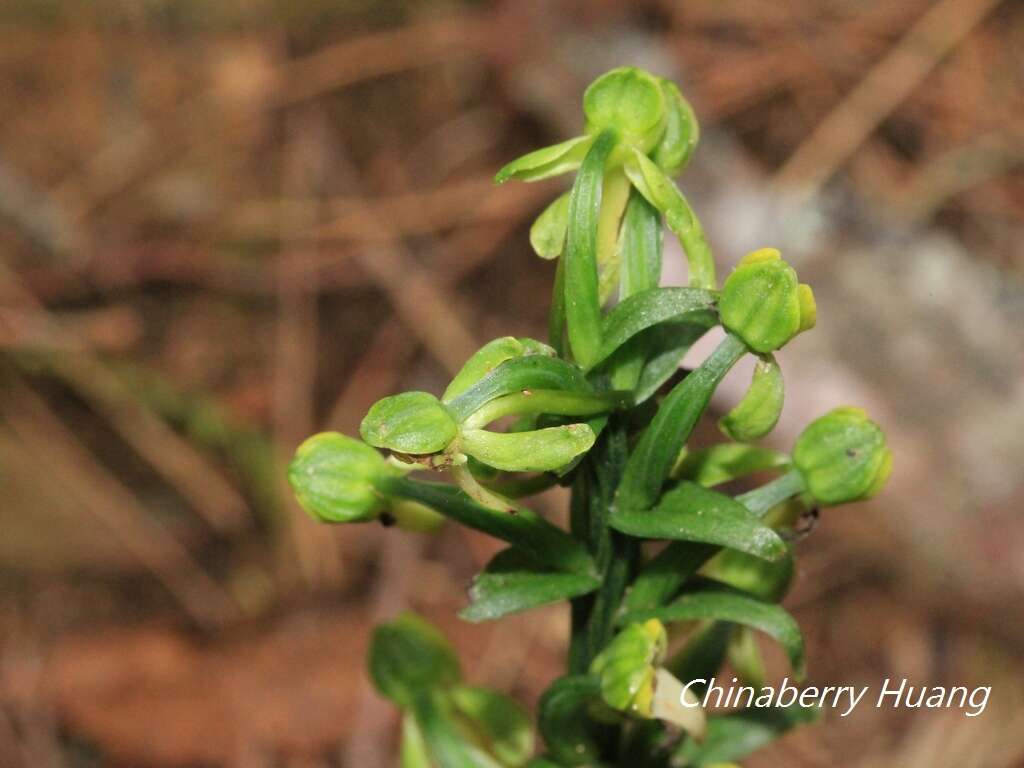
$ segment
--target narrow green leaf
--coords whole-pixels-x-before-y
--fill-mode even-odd
[[[651,288],[629,296],[613,308],[602,321],[602,341],[600,349],[594,359],[595,365],[614,353],[627,340],[645,330],[662,322],[686,318],[696,313],[708,313],[713,311],[716,296],[713,292],[694,288],[675,287],[671,288]]]
[[[464,429],[461,438],[462,450],[484,464],[506,471],[552,471],[566,465],[577,456],[587,451],[594,444],[595,434],[587,424],[571,424],[567,425],[519,433],[501,433],[478,429]]]
[[[601,755],[601,729],[589,715],[588,710],[591,704],[600,699],[600,681],[595,675],[566,676],[557,680],[547,689],[541,698],[538,709],[539,730],[552,757],[566,766],[578,766],[599,762]]]
[[[674,541],[645,566],[638,575],[624,602],[622,612],[626,614],[636,611],[655,608],[671,598],[689,578],[720,550],[715,546],[682,541]],[[803,480],[798,472],[792,470],[761,487],[737,497],[736,501],[741,503],[754,515],[761,517],[778,504],[804,491]],[[761,564],[769,565],[766,561],[758,560]]]
[[[715,318],[709,313],[705,316],[690,315],[687,322],[666,322],[653,327],[634,337],[634,341],[639,339],[646,349],[646,361],[634,391],[634,402],[638,404],[644,402],[654,395],[662,385],[676,373],[690,347],[715,324]]]
[[[620,509],[648,509],[655,503],[676,459],[710,400],[714,390],[728,371],[746,352],[746,346],[736,336],[728,335],[705,361],[673,389],[661,404],[653,420],[643,434],[628,462],[617,494],[616,503]]]
[[[378,485],[378,490],[388,495],[421,502],[450,518],[466,526],[486,533],[516,546],[535,559],[558,570],[590,574],[594,572],[593,560],[583,545],[567,533],[525,507],[516,507],[513,512],[498,511],[476,503],[459,489],[451,485],[422,482],[403,477],[390,478]]]
[[[578,363],[589,368],[601,345],[600,310],[597,261],[598,233],[605,165],[618,140],[614,130],[604,130],[598,135],[583,161],[571,192],[566,248],[564,256],[565,306],[570,347]]]
[[[772,354],[760,359],[755,366],[750,387],[742,399],[719,423],[720,428],[725,435],[737,441],[748,442],[764,437],[773,429],[781,414],[784,400],[784,382],[780,367]]]
[[[491,400],[514,393],[536,389],[590,392],[592,388],[578,367],[561,359],[537,355],[508,359],[446,405],[457,421],[461,422]]]
[[[620,290],[620,301],[642,291],[657,287],[660,280],[662,267],[663,235],[660,214],[635,188],[631,193],[623,219],[618,246],[621,253],[622,268]]]
[[[799,627],[791,615],[778,605],[764,602],[732,590],[708,589],[681,596],[669,605],[658,608],[628,613],[622,617],[622,623],[627,624],[654,618],[664,622],[687,621],[712,619],[732,622],[757,629],[770,636],[781,644],[787,655],[795,675],[801,679],[804,674],[804,645]]]
[[[679,239],[686,253],[690,274],[690,286],[714,290],[716,284],[715,266],[699,220],[684,197],[675,184],[654,162],[638,151],[632,150],[623,168],[637,190],[656,208],[664,215],[668,227]]]
[[[459,664],[452,647],[436,628],[415,614],[406,613],[389,623],[379,625],[374,631],[369,652],[369,666],[371,677],[377,690],[403,708],[409,708],[417,695],[423,692],[452,685],[460,680]]]
[[[656,506],[648,510],[616,508],[612,512],[610,524],[619,531],[642,538],[681,540],[720,545],[768,560],[778,559],[786,553],[786,546],[780,537],[741,504],[729,497],[688,481],[682,481],[676,487],[664,494]]]
[[[790,465],[790,459],[786,454],[772,449],[740,443],[723,443],[701,449],[685,452],[681,460],[673,470],[673,477],[689,480],[706,487],[711,487],[743,477],[756,472],[785,468]]]
[[[644,566],[627,593],[622,604],[621,615],[626,615],[657,607],[672,597],[686,580],[696,573],[719,549],[712,545],[678,541],[670,544]],[[620,617],[617,623],[623,623]]]
[[[535,355],[554,357],[556,352],[550,347],[532,339],[507,336],[490,341],[479,349],[463,366],[446,389],[441,399],[443,403],[448,403],[460,395],[502,363],[510,359]]]
[[[574,170],[579,167],[591,144],[593,137],[584,135],[550,146],[535,150],[512,161],[499,170],[495,177],[495,182],[500,184],[512,179],[523,181],[534,181],[544,179]]]
[[[566,315],[565,310],[565,260],[560,258],[557,263],[553,284],[551,304],[549,310],[548,326],[549,342],[561,358],[565,356]]]
[[[470,589],[471,604],[460,612],[460,617],[467,621],[476,622],[486,621],[554,602],[569,599],[590,593],[600,585],[600,579],[593,575],[574,573],[556,572],[546,569],[513,548],[501,552],[488,565],[486,570],[476,576]]]
[[[505,766],[512,768],[523,765],[532,755],[534,744],[534,736],[530,718],[526,711],[511,697],[485,688],[460,685],[450,690],[450,699],[456,710],[469,722],[471,727],[488,747],[490,752]]]
[[[531,227],[529,236],[531,245],[538,256],[545,259],[554,259],[560,256],[564,249],[567,230],[570,193],[565,192],[554,200],[538,217]]]
[[[423,455],[443,451],[457,434],[458,426],[447,408],[433,394],[413,391],[387,397],[379,401],[372,406],[360,425],[360,432],[365,442],[372,446],[406,454]]]
[[[702,743],[689,739],[682,743],[676,752],[675,758],[680,768],[696,768],[709,767],[717,763],[738,760],[769,744],[794,727],[816,721],[821,714],[817,707],[802,707],[795,704],[787,707],[751,708],[728,714],[709,717],[706,735]]]

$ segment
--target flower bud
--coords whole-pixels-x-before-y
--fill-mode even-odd
[[[387,499],[374,489],[374,480],[397,473],[377,451],[362,442],[338,433],[328,432],[312,436],[300,445],[288,469],[288,478],[300,506],[313,517],[326,522],[359,522],[374,519],[387,505]]]
[[[450,444],[458,432],[458,426],[446,407],[434,396],[425,392],[406,392],[380,400],[372,406],[360,425],[360,432],[364,440],[370,445],[402,454],[425,455],[441,452]]]
[[[621,67],[604,74],[592,83],[584,93],[583,102],[587,133],[595,134],[607,128],[616,130],[621,140],[645,153],[651,150],[662,137],[665,130],[667,115],[664,93],[658,78],[642,70],[632,67]]]
[[[667,646],[667,633],[662,623],[654,618],[645,622],[631,624],[621,631],[594,660],[590,672],[600,677],[602,698],[607,705],[618,711],[628,711],[646,718],[652,717],[652,704],[654,697],[655,670],[664,657]]]
[[[794,464],[803,477],[809,492],[817,504],[834,505],[870,498],[882,488],[891,471],[892,457],[883,432],[877,424],[870,420],[862,409],[842,406],[812,422],[797,439],[793,453]]]
[[[763,354],[779,349],[798,333],[813,327],[816,317],[816,310],[813,294],[809,286],[799,284],[795,270],[782,259],[778,249],[765,248],[746,255],[725,282],[719,304],[719,313],[724,327],[741,338],[751,350]]]

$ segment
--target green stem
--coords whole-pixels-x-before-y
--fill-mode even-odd
[[[762,517],[771,509],[777,505],[803,492],[806,488],[803,477],[797,470],[793,469],[764,485],[736,497],[736,500],[743,504],[755,515]]]
[[[518,506],[511,512],[503,512],[481,505],[453,485],[421,482],[404,477],[384,477],[375,483],[376,490],[384,495],[417,501],[466,526],[486,533],[516,546],[536,559],[559,570],[591,574],[595,572],[594,561],[582,543],[527,508]]]

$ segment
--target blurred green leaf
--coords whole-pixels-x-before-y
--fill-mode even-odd
[[[588,710],[592,702],[599,700],[601,691],[599,678],[593,675],[564,677],[555,681],[545,692],[540,700],[538,719],[540,732],[551,756],[566,766],[578,766],[599,762],[601,755],[601,729],[588,715]]]
[[[740,593],[723,589],[708,589],[683,595],[667,606],[627,613],[620,619],[623,624],[654,618],[664,622],[687,621],[713,619],[742,624],[764,632],[778,641],[786,652],[796,677],[802,678],[804,673],[804,645],[799,627],[791,615],[778,605],[764,602]]]
[[[488,621],[553,602],[569,599],[590,593],[600,585],[600,580],[595,575],[550,571],[513,548],[501,552],[489,563],[486,569],[475,577],[469,592],[471,603],[460,612],[460,617],[471,622]]]
[[[779,602],[786,594],[793,578],[795,566],[791,548],[787,546],[786,555],[771,562],[731,549],[722,550],[701,567],[700,574],[708,578],[752,595],[757,598],[769,602]]]
[[[699,768],[720,762],[740,759],[770,743],[794,727],[816,721],[820,711],[814,707],[803,708],[797,705],[787,707],[751,708],[724,715],[710,716],[705,739],[699,743],[691,739],[682,743],[674,755],[680,768]]]
[[[612,527],[627,534],[643,538],[680,540],[714,544],[734,549],[769,560],[777,559],[785,554],[786,546],[780,537],[741,504],[729,497],[688,481],[683,481],[663,495],[656,507],[646,510],[619,508],[613,510],[610,521]]]
[[[430,454],[443,451],[457,434],[458,426],[447,408],[433,394],[413,391],[387,397],[379,401],[372,406],[360,425],[360,434],[369,445],[400,453],[418,455]]]
[[[402,733],[400,751],[400,768],[434,768],[421,731],[414,717],[410,714],[404,714],[402,722]]]
[[[452,647],[436,628],[415,614],[406,613],[389,623],[379,625],[374,631],[369,652],[369,665],[371,677],[378,691],[404,709],[409,709],[419,694],[453,685],[460,680],[459,664]]]
[[[523,765],[533,752],[534,738],[530,717],[516,701],[505,695],[485,688],[462,685],[451,690],[450,698],[456,710],[468,721],[474,733],[482,742],[483,747],[504,765],[513,768]]]
[[[412,709],[431,756],[440,768],[502,768],[501,764],[470,741],[461,731],[455,721],[450,702],[438,692],[426,691],[417,695],[412,703]]]

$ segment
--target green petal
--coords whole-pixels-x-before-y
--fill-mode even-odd
[[[532,339],[507,336],[493,340],[482,347],[465,363],[446,389],[441,398],[443,403],[447,404],[460,395],[502,363],[513,358],[535,355],[554,357],[556,352],[550,347]]]
[[[741,402],[719,421],[719,426],[723,433],[734,440],[742,442],[749,442],[763,437],[773,429],[781,414],[784,400],[784,382],[780,367],[773,356],[769,355],[760,359],[755,366],[750,387]]]
[[[447,408],[434,396],[425,392],[408,392],[382,399],[373,405],[361,423],[360,432],[364,440],[371,445],[403,454],[424,455],[443,451],[457,434],[458,426]]]
[[[462,450],[487,465],[507,471],[553,471],[569,463],[577,456],[590,449],[596,439],[593,430],[586,424],[572,424],[521,433],[500,433],[483,430],[464,430],[461,442]]]
[[[697,119],[689,102],[684,98],[675,84],[667,80],[660,79],[667,106],[667,121],[664,135],[651,154],[653,160],[668,176],[676,176],[686,167],[699,139],[699,127]]]
[[[533,151],[514,160],[503,167],[495,176],[496,183],[503,183],[511,179],[526,181],[536,181],[571,171],[579,167],[593,140],[593,136],[585,135]]]
[[[538,256],[545,259],[554,259],[560,256],[564,249],[568,222],[568,215],[570,192],[565,192],[557,198],[540,214],[531,227],[529,236],[531,245]]]

